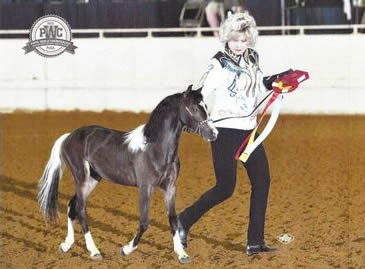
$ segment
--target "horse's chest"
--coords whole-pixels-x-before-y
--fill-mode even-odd
[[[171,163],[157,168],[155,170],[154,184],[152,185],[159,186],[165,184],[168,182],[173,182],[176,180],[178,171],[177,170],[177,164],[175,163]]]

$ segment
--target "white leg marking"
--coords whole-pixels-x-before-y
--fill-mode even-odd
[[[137,249],[137,246],[133,247],[134,237],[133,240],[130,241],[127,245],[123,246],[123,252],[125,255],[129,255],[130,254],[136,249]]]
[[[173,238],[174,248],[175,253],[178,255],[179,260],[189,258],[188,254],[185,252],[181,243],[180,238],[177,230]]]
[[[86,202],[88,196],[98,183],[98,181],[91,177],[90,174],[90,164],[86,161],[85,160],[84,164],[86,171],[86,175],[88,180],[85,182],[87,183],[82,186],[82,194]],[[100,251],[99,251],[94,242],[90,231],[88,231],[88,232],[84,234],[87,249],[90,253],[90,257],[95,259],[95,255],[101,257]]]
[[[90,231],[89,231],[83,236],[85,236],[86,246],[90,253],[91,253],[90,255],[91,257],[98,254],[100,255],[100,253],[95,244],[91,235]]]
[[[74,229],[72,220],[69,217],[68,219],[68,232],[66,237],[65,242],[61,243],[61,245],[60,246],[63,252],[67,252],[70,249],[74,242]],[[69,213],[70,208],[69,207],[67,213]]]

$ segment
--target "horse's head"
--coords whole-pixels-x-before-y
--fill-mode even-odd
[[[209,141],[215,141],[218,135],[218,131],[215,127],[212,120],[209,117],[206,104],[203,101],[203,97],[201,93],[201,88],[197,90],[192,90],[192,85],[190,85],[187,90],[183,93],[183,97],[182,104],[180,110],[181,119],[183,123],[185,128],[199,134],[200,135]]]

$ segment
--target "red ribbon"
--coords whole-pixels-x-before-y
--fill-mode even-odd
[[[267,110],[270,106],[276,99],[279,95],[279,93],[275,92],[274,92],[268,101],[263,110],[260,116],[259,122],[256,128],[255,129],[258,127],[265,115]],[[246,138],[236,152],[235,157],[236,160],[238,160],[244,148],[247,144],[250,138],[253,133],[252,131]]]
[[[244,148],[248,143],[252,134],[256,133],[255,131],[258,127],[263,119],[265,114],[266,114],[267,110],[277,98],[281,94],[290,92],[294,90],[298,87],[300,83],[310,78],[308,72],[303,71],[299,70],[296,70],[276,79],[273,83],[273,93],[271,97],[267,103],[260,116],[259,121],[256,127],[245,139],[241,145],[236,152],[235,159],[238,160]]]

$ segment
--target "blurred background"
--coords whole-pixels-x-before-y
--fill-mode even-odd
[[[228,14],[247,10],[255,17],[261,37],[256,47],[260,55],[260,64],[265,76],[291,68],[309,71],[311,78],[296,93],[288,96],[289,100],[283,109],[285,113],[323,113],[332,114],[365,113],[361,100],[365,97],[365,82],[363,75],[365,56],[362,49],[365,42],[365,27],[364,0],[217,0],[213,1],[191,0],[0,0],[0,57],[6,64],[0,68],[0,111],[13,111],[17,109],[36,110],[70,110],[75,109],[88,110],[149,111],[166,95],[183,90],[190,84],[196,83],[204,72],[209,60],[221,46],[215,36],[221,22]],[[29,31],[33,23],[40,17],[47,14],[56,14],[66,19],[72,28],[73,42],[78,47],[74,55],[66,53],[54,58],[43,58],[33,52],[25,54],[23,48],[29,40]]]
[[[102,28],[145,28],[178,27],[187,20],[197,20],[196,26],[205,27],[209,26],[205,12],[201,12],[211,2],[218,2],[223,3],[224,12],[234,11],[240,8],[248,10],[256,19],[258,26],[301,25],[346,24],[357,24],[361,23],[364,11],[364,0],[246,0],[210,1],[204,0],[0,0],[0,29],[28,29],[36,19],[45,14],[56,14],[65,18],[74,29]]]

